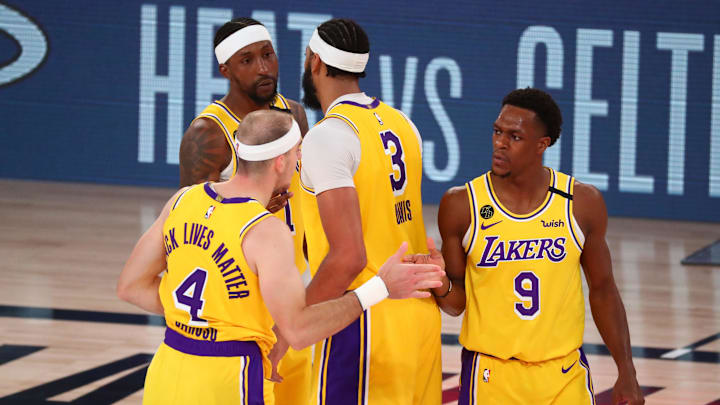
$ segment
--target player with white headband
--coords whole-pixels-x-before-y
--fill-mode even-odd
[[[369,308],[385,299],[430,296],[426,289],[440,285],[438,279],[445,273],[437,266],[402,263],[407,248],[405,243],[387,259],[376,276],[349,293],[330,301],[308,306],[302,281],[294,264],[292,237],[286,224],[269,213],[265,207],[273,194],[288,187],[300,155],[300,129],[290,115],[282,112],[261,110],[248,114],[238,130],[238,173],[228,181],[219,183],[209,182],[181,189],[168,201],[159,217],[137,243],[120,276],[117,291],[121,298],[152,312],[164,314],[167,325],[164,340],[150,364],[145,385],[144,404],[265,404],[263,379],[270,374],[269,353],[277,337],[272,329],[274,323],[294,348],[301,349],[342,329]]]
[[[307,46],[303,82],[305,106],[324,111],[325,117],[310,130],[304,139],[301,175],[303,216],[305,221],[308,257],[313,278],[307,289],[308,304],[336,298],[370,280],[377,274],[384,259],[403,241],[408,242],[410,254],[427,252],[420,188],[422,176],[421,141],[417,128],[403,113],[362,92],[358,80],[364,76],[370,53],[369,41],[363,29],[351,19],[333,19],[317,27]],[[356,404],[441,404],[441,367],[440,314],[433,297],[397,301],[385,301],[365,311],[358,321],[316,346],[313,367],[313,401],[323,405]],[[441,296],[446,291],[433,291]]]
[[[277,92],[278,61],[269,32],[263,25],[254,19],[242,17],[231,20],[217,30],[214,40],[214,52],[207,49],[206,57],[214,56],[220,72],[228,80],[229,90],[223,98],[214,101],[202,110],[189,126],[183,138],[180,149],[180,182],[182,186],[208,181],[228,180],[235,171],[236,161],[234,154],[234,133],[240,121],[250,112],[261,109],[280,109],[290,112],[298,123],[302,136],[308,131],[307,119],[303,107],[295,101],[287,99]],[[280,403],[308,396],[311,367],[311,351],[307,349],[301,353],[290,351],[280,365],[279,375],[283,376],[284,382],[276,386],[275,392]],[[304,230],[299,204],[299,198],[291,198],[299,192],[299,174],[295,174],[289,190],[284,190],[270,201],[268,209],[285,222],[292,231],[295,249],[296,266],[303,272],[307,266],[303,251]],[[198,75],[210,79],[212,75],[209,62],[198,65]]]

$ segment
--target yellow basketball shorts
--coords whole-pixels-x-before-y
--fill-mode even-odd
[[[282,383],[273,383],[274,397],[274,401],[276,405],[293,405],[297,404],[306,405],[310,397],[312,369],[312,348],[309,347],[299,351],[290,348],[279,364],[278,371],[283,378]]]
[[[313,380],[310,405],[437,405],[441,403],[442,392],[441,357],[441,322],[439,310],[433,298],[426,299],[386,300],[365,311],[360,318],[338,333],[316,345],[313,366]]]
[[[563,357],[538,363],[530,363],[514,359],[504,360],[487,355],[463,349],[459,405],[493,404],[504,405],[523,405],[527,404],[542,405],[576,405],[581,404],[594,405],[595,401],[589,365],[586,356],[580,348]]]
[[[263,405],[263,367],[261,354],[256,342],[237,341],[215,342],[192,340],[170,329],[166,329],[165,342],[160,345],[149,367],[146,377],[143,404],[148,405],[192,405],[202,404]]]

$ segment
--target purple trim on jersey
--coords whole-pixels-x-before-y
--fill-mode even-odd
[[[368,321],[369,310],[366,310],[360,317],[362,323],[362,327],[361,332],[363,335],[363,339],[362,355],[363,362],[364,363],[360,364],[362,372],[361,391],[361,400],[360,404],[365,404],[367,400],[365,396],[366,392],[367,381],[368,375],[368,371],[366,365],[370,364],[369,363],[369,359],[370,353],[368,345],[369,338],[368,335]]]
[[[251,201],[255,201],[253,198],[245,197],[223,198],[218,201],[218,193],[210,187],[210,182],[206,182],[204,185],[204,189],[209,196],[213,199],[221,203],[227,204],[236,203],[245,203]]]
[[[568,226],[570,230],[570,233],[575,242],[577,247],[582,251],[583,246],[580,242],[575,232],[573,224],[573,216],[570,208],[572,201],[571,199],[567,199],[566,204],[567,210],[567,214]],[[567,188],[567,192],[570,193],[571,185],[573,178],[569,177]]]
[[[592,405],[595,405],[595,396],[591,376],[590,370],[589,363],[585,355],[584,351],[581,346],[579,349],[580,355],[580,365],[586,370],[587,386],[588,391],[591,396],[592,401]]]
[[[471,182],[467,182],[467,187],[470,193],[472,204],[472,214],[475,220],[473,224],[471,220],[473,227],[472,235],[468,242],[467,248],[466,249],[466,253],[469,253],[472,247],[473,247],[473,243],[475,239],[477,227],[478,219],[478,213],[476,209],[476,199],[474,190],[472,186]]]
[[[326,358],[327,364],[325,388],[325,405],[357,404],[358,400],[360,373],[361,368],[360,360],[361,348],[360,343],[362,330],[361,319],[358,319],[330,338],[330,348]]]
[[[174,210],[177,206],[179,202],[183,197],[185,193],[186,193],[193,187],[189,187],[179,195],[176,200],[171,209],[172,210]]]
[[[318,390],[318,404],[322,404],[324,380],[325,372],[328,359],[328,350],[327,352],[328,345],[332,337],[326,338],[323,342],[320,368]]]
[[[495,198],[493,190],[490,183],[490,177],[489,173],[485,175],[486,179],[487,191],[490,196],[492,200],[494,205],[507,216],[512,219],[519,220],[528,220],[533,218],[543,213],[545,209],[549,206],[552,201],[554,197],[554,193],[548,192],[550,195],[545,204],[534,214],[526,217],[513,215],[513,214],[503,209],[502,206],[496,198]],[[550,168],[552,179],[552,186],[555,187],[556,180],[556,176],[554,170]]]
[[[192,339],[184,336],[170,328],[166,328],[164,343],[168,346],[182,353],[198,356],[217,357],[228,357],[249,356],[254,359],[262,359],[259,347],[255,341],[204,341]]]
[[[345,104],[346,104],[367,109],[374,109],[378,107],[380,103],[380,99],[375,99],[369,104],[362,104],[350,101],[342,101],[337,103],[336,105]]]
[[[461,364],[460,387],[460,391],[458,405],[471,405],[471,398],[473,386],[473,375],[475,355],[478,353],[463,348],[461,354]]]
[[[217,101],[213,101],[215,102],[211,103],[220,107],[225,111],[226,111],[231,118],[237,123],[239,124],[240,122],[230,110],[225,106]]]

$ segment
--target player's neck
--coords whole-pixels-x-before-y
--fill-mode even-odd
[[[516,207],[528,207],[533,205],[538,200],[542,201],[545,197],[550,179],[550,171],[541,165],[540,166],[531,168],[520,173],[512,174],[505,177],[491,174],[492,185],[494,190],[505,206],[512,205]],[[516,212],[525,210],[526,209],[520,208]]]
[[[326,113],[331,105],[331,103],[340,97],[348,94],[361,93],[362,91],[359,86],[358,80],[355,78],[348,78],[326,77],[325,79],[326,83],[323,83],[323,91],[320,90],[318,85],[318,99],[321,105],[323,113]]]
[[[253,100],[244,93],[237,91],[231,91],[220,100],[239,118],[242,119],[251,112],[263,109],[269,109],[269,103],[260,105],[256,104]]]
[[[260,180],[256,178],[241,175],[237,174],[227,181],[215,184],[214,187],[216,192],[221,196],[225,198],[245,197],[254,199],[261,203],[264,207],[267,205],[273,193],[273,188],[269,186],[274,183],[265,179]]]

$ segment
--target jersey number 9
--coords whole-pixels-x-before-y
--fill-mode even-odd
[[[527,320],[532,320],[540,313],[540,279],[531,271],[522,271],[514,279],[514,293],[521,301],[514,304],[515,313],[522,319]]]

